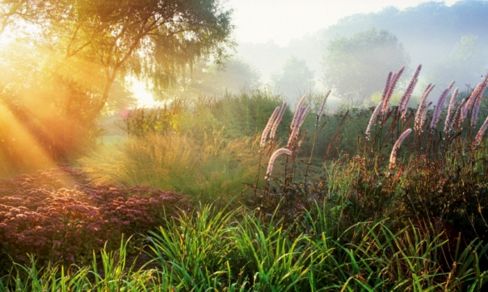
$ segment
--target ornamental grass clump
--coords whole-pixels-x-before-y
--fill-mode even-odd
[[[290,133],[286,148],[285,146],[273,152],[268,162],[265,179],[269,181],[276,160],[279,156],[284,155],[292,156],[294,151],[299,147],[299,143],[297,143],[301,128],[310,109],[310,108],[305,102],[305,96],[302,96],[297,104],[295,112],[290,125]],[[283,117],[287,105],[284,103],[276,108],[268,121],[268,123],[263,132],[261,138],[261,142],[266,140],[265,137],[271,136],[275,138],[277,128]],[[325,105],[322,105],[322,110]]]
[[[389,117],[389,112],[390,102],[391,98],[399,80],[405,69],[404,65],[395,73],[391,72],[388,74],[384,90],[383,91],[382,97],[379,103],[373,111],[370,117],[365,133],[366,140],[371,140],[371,135],[372,129],[378,120],[379,116],[383,117],[382,126]],[[406,90],[402,96],[399,103],[397,112],[399,117],[400,116],[405,123],[408,104],[411,96],[413,92],[418,81],[418,77],[423,66],[419,65],[413,75]]]

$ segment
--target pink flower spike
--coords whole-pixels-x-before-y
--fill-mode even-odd
[[[398,152],[404,140],[409,136],[413,129],[409,128],[403,132],[397,140],[394,145],[391,152],[389,162],[389,169],[390,171],[394,169],[396,166],[396,164]]]
[[[453,112],[456,105],[456,100],[459,93],[459,89],[457,87],[452,94],[450,98],[447,114],[445,121],[444,129],[444,133],[447,134],[451,131],[452,127],[452,123],[451,120],[453,120]]]
[[[484,122],[480,128],[476,136],[475,137],[473,144],[473,147],[478,147],[481,143],[486,131],[487,131],[488,127],[488,116],[487,116]]]
[[[265,179],[269,181],[271,175],[274,167],[274,164],[277,158],[282,155],[286,155],[291,156],[293,152],[286,148],[281,148],[277,150],[272,154],[268,163]]]

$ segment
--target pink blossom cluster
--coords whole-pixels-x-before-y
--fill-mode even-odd
[[[40,260],[60,261],[70,263],[80,259],[75,258],[90,255],[92,250],[101,248],[106,241],[117,243],[123,233],[127,235],[143,232],[161,223],[163,210],[171,212],[184,205],[183,196],[142,187],[126,188],[102,185],[90,185],[85,179],[74,172],[69,173],[72,183],[66,185],[67,172],[58,170],[2,181],[0,188],[0,249],[18,261],[27,261],[27,253],[34,254]]]

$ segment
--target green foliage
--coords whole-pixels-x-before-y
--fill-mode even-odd
[[[199,289],[222,289],[225,284],[231,281],[230,265],[235,263],[229,258],[233,245],[231,238],[233,221],[237,211],[218,211],[208,207],[204,207],[197,212],[182,213],[180,218],[168,224],[168,228],[161,228],[151,233],[149,238],[151,254],[159,266],[163,274],[171,275],[170,282],[175,288],[184,290]]]
[[[128,248],[128,241],[122,240],[118,249],[113,252],[104,247],[99,253],[93,253],[93,262],[91,266],[76,266],[48,265],[40,268],[35,259],[31,258],[30,265],[13,264],[11,273],[0,281],[0,288],[4,291],[117,291],[126,289],[130,291],[164,291],[166,286],[161,280],[159,273],[156,269],[147,268],[146,265],[136,267],[137,259],[129,259],[127,254]]]
[[[181,102],[175,102],[165,107],[161,108],[144,109],[146,108],[128,110],[125,114],[124,118],[125,126],[125,130],[129,136],[144,137],[148,135],[157,134],[164,135],[179,130],[185,107]]]
[[[275,107],[281,103],[279,97],[270,95],[267,92],[257,91],[250,94],[244,94],[236,96],[231,96],[217,101],[207,106],[203,104],[197,107],[206,111],[208,107],[216,122],[217,126],[223,127],[224,132],[226,137],[231,138],[237,138],[245,136],[252,137],[260,135]],[[278,133],[285,137],[288,132],[288,126],[291,120],[291,112],[287,110],[282,123],[278,129]]]

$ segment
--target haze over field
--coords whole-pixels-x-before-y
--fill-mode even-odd
[[[374,29],[387,31],[396,38],[405,51],[405,64],[410,71],[418,64],[423,64],[425,69],[424,82],[431,81],[442,86],[454,79],[461,88],[472,85],[488,68],[488,35],[485,30],[488,25],[488,2],[483,1],[333,1],[283,1],[283,5],[274,5],[274,1],[228,1],[229,6],[234,7],[235,27],[234,37],[237,42],[237,58],[249,64],[259,74],[261,82],[277,92],[293,98],[310,90],[308,86],[298,83],[288,86],[296,88],[295,92],[277,86],[287,63],[294,58],[300,62],[294,62],[298,69],[308,69],[313,83],[312,91],[322,91],[326,88],[334,87],[328,79],[324,57],[331,42],[341,38],[352,38],[358,33]],[[373,80],[374,86],[380,89],[382,85],[380,80]],[[389,70],[396,69],[391,68],[382,73],[385,78]],[[260,10],[254,9],[259,2]],[[303,83],[303,77],[296,80]],[[335,92],[339,97],[342,92]]]

